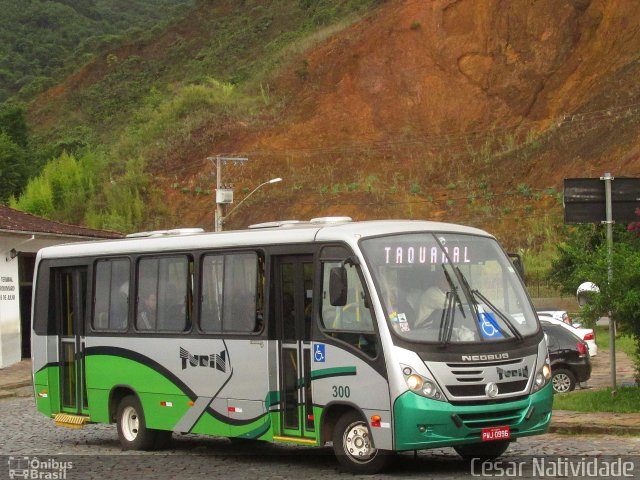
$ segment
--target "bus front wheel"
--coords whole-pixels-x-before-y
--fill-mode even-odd
[[[161,448],[165,446],[170,438],[171,432],[160,431],[147,428],[142,407],[137,397],[133,395],[128,395],[121,400],[118,406],[117,413],[117,427],[119,440],[123,449],[128,450],[152,450]]]
[[[493,460],[501,456],[508,449],[510,441],[506,440],[499,441],[487,442],[464,445],[454,446],[455,451],[462,457],[467,460],[470,460],[474,458],[478,458],[482,460]]]
[[[375,448],[368,426],[358,413],[351,411],[341,416],[335,425],[333,431],[333,446],[334,452],[341,466],[348,472],[362,474],[372,474],[381,471],[387,464],[389,457],[387,452]]]

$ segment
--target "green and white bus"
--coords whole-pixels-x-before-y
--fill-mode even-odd
[[[124,239],[49,247],[38,252],[34,291],[32,346],[36,408],[60,425],[80,427],[87,423],[116,423],[120,442],[125,449],[155,450],[166,445],[174,432],[320,446],[331,442],[341,466],[352,472],[379,472],[392,453],[452,445],[462,457],[495,458],[519,437],[545,433],[550,422],[552,402],[549,361],[544,335],[519,275],[494,237],[481,230],[452,224],[417,221],[352,222],[347,216],[259,224],[242,231],[211,233],[190,229],[137,234]]]

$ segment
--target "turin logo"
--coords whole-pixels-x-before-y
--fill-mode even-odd
[[[201,355],[196,355],[192,354],[182,347],[180,347],[180,357],[182,364],[182,369],[185,370],[188,366],[195,367],[205,367],[214,368],[222,372],[226,372],[226,353],[223,349],[219,354]]]

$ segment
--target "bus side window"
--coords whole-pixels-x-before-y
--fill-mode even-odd
[[[139,261],[138,268],[138,294],[136,310],[136,326],[138,330],[149,331],[183,332],[190,330],[190,315],[191,309],[189,303],[191,298],[190,271],[192,271],[191,260],[186,256],[172,256],[170,257],[144,258]]]
[[[202,274],[200,308],[200,327],[202,331],[209,332],[217,332],[221,331],[222,323],[222,290],[224,255],[208,255],[204,257],[202,264]]]
[[[95,299],[92,325],[95,330],[126,330],[128,325],[129,281],[130,264],[128,259],[112,259],[108,260],[101,260],[96,263],[95,274]]]
[[[346,304],[342,306],[334,306],[330,304],[329,281],[331,269],[342,265],[339,261],[323,262],[322,303],[322,324],[326,333],[347,343],[363,351],[373,358],[377,355],[377,338],[373,323],[372,313],[366,297],[364,288],[360,280],[356,266],[346,265],[348,287]]]
[[[262,330],[264,274],[264,260],[254,252],[207,255],[203,258],[202,277],[202,289],[200,301],[200,327],[202,331],[209,333],[231,332],[242,333],[256,333]]]

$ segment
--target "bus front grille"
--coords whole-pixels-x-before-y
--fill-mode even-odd
[[[521,419],[524,409],[514,409],[495,412],[478,413],[470,414],[458,414],[458,416],[462,422],[466,427],[471,429],[484,428],[499,426],[510,426],[516,424]]]
[[[446,385],[447,390],[455,397],[473,397],[486,396],[485,392],[486,384],[475,384],[473,385]],[[498,383],[498,394],[509,394],[523,391],[527,387],[528,380],[511,382]]]

